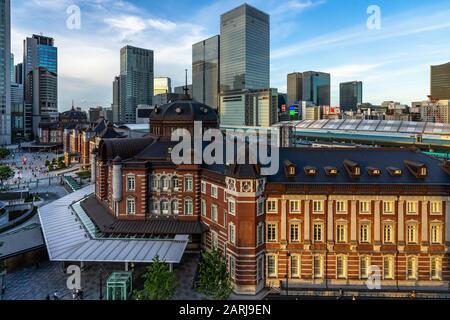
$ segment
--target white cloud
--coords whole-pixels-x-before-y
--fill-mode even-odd
[[[305,1],[295,0],[290,0],[289,2],[283,3],[273,10],[274,15],[290,13],[298,13],[314,7],[320,6],[326,2],[326,0],[321,0],[315,1],[309,0]]]

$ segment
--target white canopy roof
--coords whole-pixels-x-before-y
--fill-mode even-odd
[[[160,260],[169,263],[180,263],[188,242],[188,235],[179,235],[172,239],[167,240],[129,239],[96,239],[92,238],[79,218],[73,211],[70,205],[81,200],[94,192],[94,186],[91,185],[47,205],[39,209],[39,216],[49,256],[51,261],[94,262],[115,262],[150,263],[156,255]],[[82,207],[77,206],[77,211]]]

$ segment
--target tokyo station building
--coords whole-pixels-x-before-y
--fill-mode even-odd
[[[118,138],[102,139],[92,152],[92,179],[95,183],[95,192],[81,202],[81,206],[96,227],[106,236],[172,239],[180,234],[188,236],[187,252],[216,248],[226,257],[235,292],[243,294],[255,294],[268,287],[286,287],[287,281],[290,288],[355,288],[366,289],[367,278],[374,272],[379,272],[382,288],[402,288],[440,290],[448,290],[450,281],[449,251],[450,239],[450,162],[443,162],[414,150],[390,149],[332,149],[280,148],[279,170],[275,175],[263,176],[259,165],[243,164],[174,164],[171,159],[171,152],[176,144],[169,139],[175,129],[183,128],[193,132],[194,122],[201,121],[205,130],[218,127],[218,115],[212,108],[191,100],[179,100],[156,108],[150,116],[150,135],[140,138]]]

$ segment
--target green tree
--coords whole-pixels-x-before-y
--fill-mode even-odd
[[[204,252],[199,267],[199,286],[198,291],[215,299],[227,299],[232,292],[230,276],[227,270],[227,264],[226,259],[222,256],[218,250],[213,250],[208,252]]]
[[[143,277],[145,281],[143,290],[139,291],[135,290],[134,295],[135,299],[140,300],[169,300],[173,299],[177,285],[177,281],[174,272],[170,270],[169,264],[160,261],[159,257],[155,257]]]
[[[14,171],[8,166],[0,166],[0,182],[3,184],[4,181],[9,179],[13,177],[14,175]]]
[[[0,159],[3,159],[9,156],[10,155],[10,151],[8,149],[4,148],[0,148]]]

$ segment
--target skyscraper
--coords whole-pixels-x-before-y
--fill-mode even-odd
[[[28,135],[32,134],[36,137],[39,133],[39,122],[49,122],[56,120],[58,111],[58,49],[54,45],[54,39],[41,35],[34,35],[30,38],[26,38],[24,42],[24,79],[25,111],[25,134]],[[31,113],[32,120],[29,119]]]
[[[219,82],[220,50],[220,36],[218,35],[202,41],[193,45],[192,52],[193,56],[192,59],[193,63],[192,66],[193,90],[192,95],[195,100],[217,109],[218,107]]]
[[[10,10],[10,0],[0,0],[0,145],[11,143],[11,71],[10,67],[11,51],[11,33]]]
[[[154,96],[161,94],[171,93],[172,92],[171,85],[171,78],[167,77],[155,77],[154,80]]]
[[[10,80],[13,84],[15,81],[15,68],[14,59],[14,55],[12,52],[10,55],[10,79],[12,80]]]
[[[331,102],[330,91],[331,83],[330,74],[321,72],[309,71],[307,72],[303,72],[303,97],[302,101],[308,101],[312,103],[317,106],[329,106]]]
[[[450,62],[442,65],[431,66],[431,95],[434,99],[445,100],[450,100]]]
[[[13,83],[11,85],[11,124],[12,138],[12,142],[18,142],[19,140],[24,138],[24,101],[23,84]]]
[[[114,123],[118,123],[119,122],[120,102],[120,76],[116,76],[113,82],[113,102],[111,107],[112,111],[112,118]]]
[[[152,105],[154,89],[154,54],[152,50],[143,49],[130,46],[127,46],[121,49],[120,84],[120,96],[119,119],[119,123],[135,123],[136,119],[136,109],[138,105]]]
[[[299,72],[296,72],[288,74],[287,79],[287,86],[288,106],[291,106],[300,101],[303,100],[303,77],[302,73]]]
[[[362,98],[363,92],[363,86],[362,82],[358,81],[354,81],[352,82],[340,83],[340,107],[342,111],[357,111],[358,105],[362,105],[363,96]]]
[[[256,89],[266,89],[270,87],[270,17],[265,13],[247,4],[243,4],[221,16],[220,35],[220,88],[221,92],[233,90]]]
[[[23,84],[23,63],[18,63],[20,64],[15,65],[15,80],[14,82],[18,84]]]

